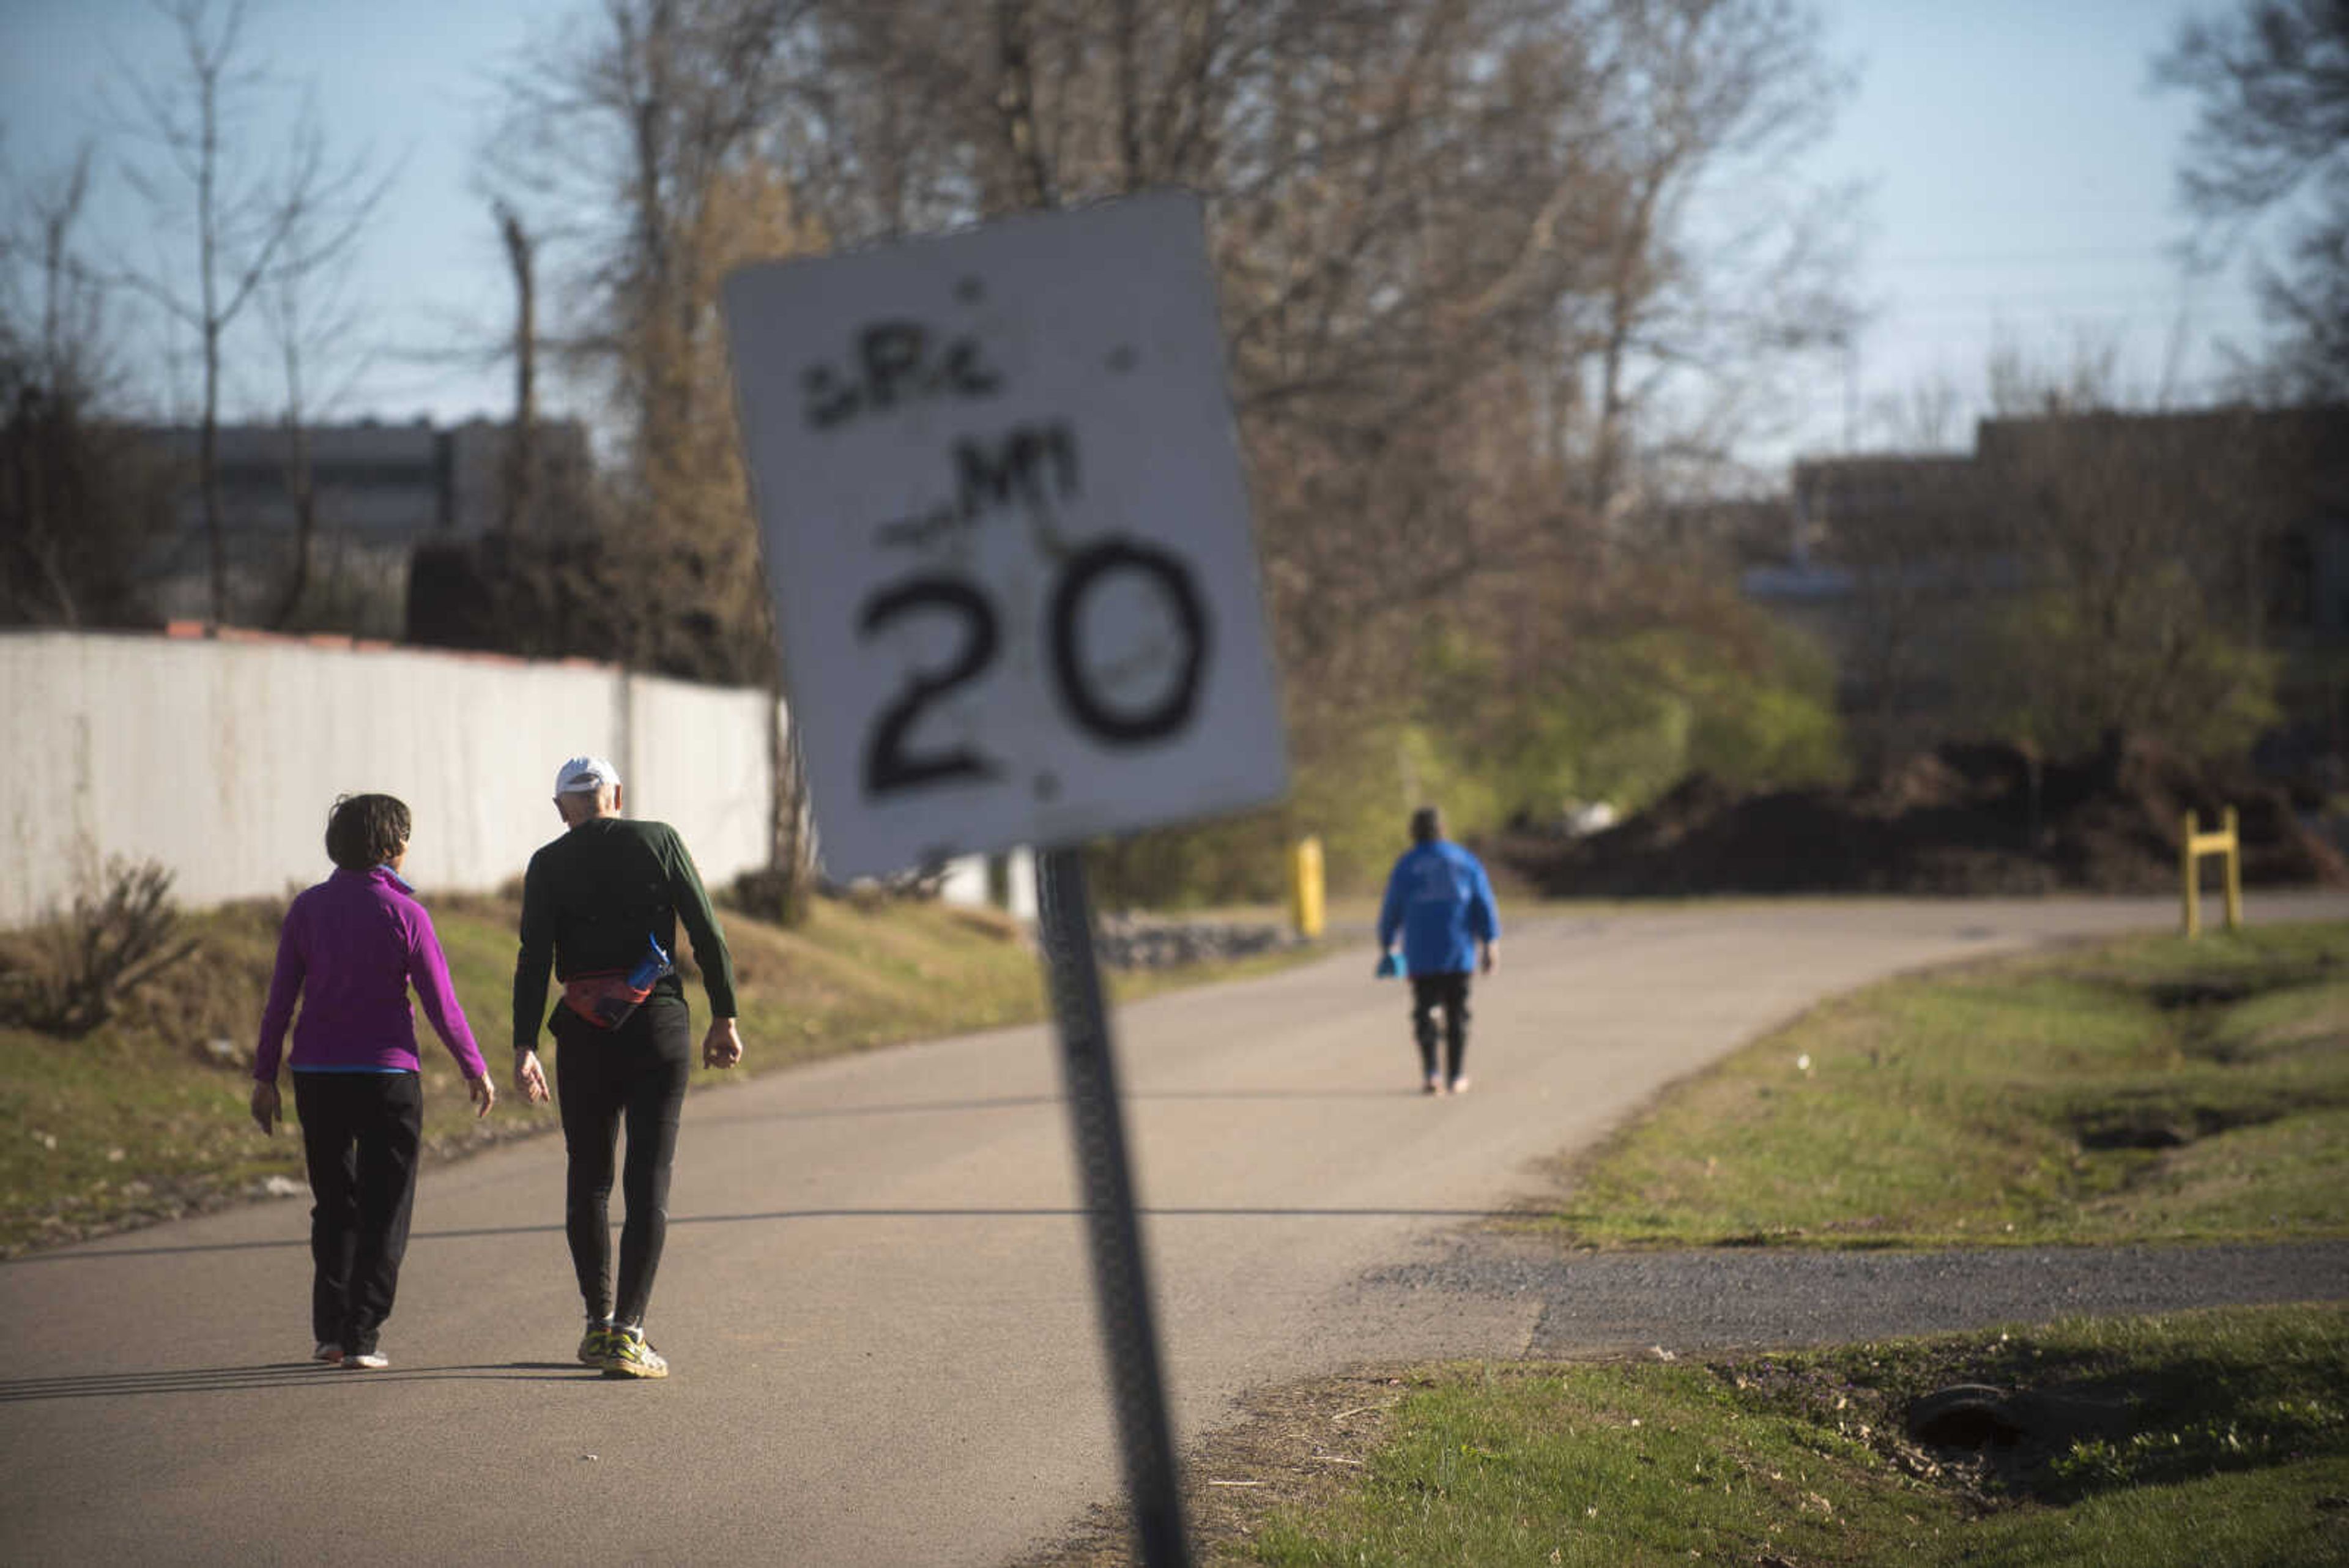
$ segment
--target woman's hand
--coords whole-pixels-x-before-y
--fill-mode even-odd
[[[534,1050],[526,1047],[516,1049],[513,1074],[515,1087],[529,1104],[543,1103],[549,1099],[550,1094],[543,1069]]]
[[[255,1123],[265,1135],[274,1136],[274,1124],[280,1118],[282,1107],[280,1091],[274,1081],[254,1083],[250,1100],[250,1113]]]
[[[483,1075],[467,1080],[469,1093],[475,1106],[477,1120],[486,1116],[495,1103],[496,1094],[491,1076],[485,1069]]]

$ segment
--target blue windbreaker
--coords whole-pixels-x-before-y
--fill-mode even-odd
[[[1390,876],[1379,919],[1379,940],[1384,950],[1401,930],[1405,964],[1412,974],[1473,972],[1476,966],[1476,944],[1499,939],[1496,906],[1487,875],[1473,853],[1444,839],[1413,846],[1398,859]]]

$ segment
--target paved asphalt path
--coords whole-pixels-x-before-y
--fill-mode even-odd
[[[0,1562],[337,1563],[657,1562],[923,1565],[997,1563],[1049,1537],[1119,1486],[1050,1036],[1021,1028],[830,1062],[690,1100],[652,1328],[678,1370],[667,1383],[607,1383],[571,1363],[578,1311],[562,1237],[560,1144],[538,1139],[425,1173],[385,1374],[341,1373],[307,1366],[305,1203],[279,1200],[0,1265],[9,1376],[0,1380]],[[2162,901],[1826,902],[1525,918],[1512,926],[1500,974],[1478,985],[1469,1096],[1422,1097],[1397,985],[1373,983],[1361,949],[1284,974],[1125,1008],[1116,1024],[1178,1424],[1186,1437],[1217,1426],[1247,1388],[1376,1358],[1519,1354],[1544,1345],[1544,1292],[1426,1290],[1377,1280],[1450,1255],[1463,1224],[1541,1187],[1540,1161],[1593,1139],[1656,1090],[1827,994],[1905,968],[2175,919]],[[2349,918],[2349,898],[2257,897],[2254,915]]]

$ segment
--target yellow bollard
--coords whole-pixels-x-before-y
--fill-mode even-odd
[[[2199,867],[2196,843],[2199,826],[2198,814],[2190,809],[2184,814],[2180,841],[2180,862],[2183,895],[2182,929],[2184,937],[2189,940],[2199,937],[2200,929],[2199,903]]]
[[[1291,847],[1289,861],[1292,921],[1299,935],[1306,940],[1318,940],[1324,932],[1326,911],[1323,851],[1318,837],[1307,836],[1296,842]]]
[[[2199,831],[2199,814],[2189,809],[2183,815],[2180,855],[2183,902],[2183,934],[2191,940],[2200,933],[2199,862],[2204,855],[2218,855],[2223,857],[2225,924],[2230,933],[2241,925],[2240,857],[2237,810],[2230,805],[2223,810],[2221,829],[2207,835]]]
[[[2226,839],[2224,861],[2226,927],[2230,933],[2241,926],[2241,888],[2240,838],[2237,809],[2230,805],[2224,809],[2222,832]]]

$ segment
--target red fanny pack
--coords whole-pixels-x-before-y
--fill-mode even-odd
[[[627,971],[608,971],[574,976],[564,981],[562,1003],[596,1027],[607,1030],[618,1028],[652,992],[652,984],[634,985]]]

